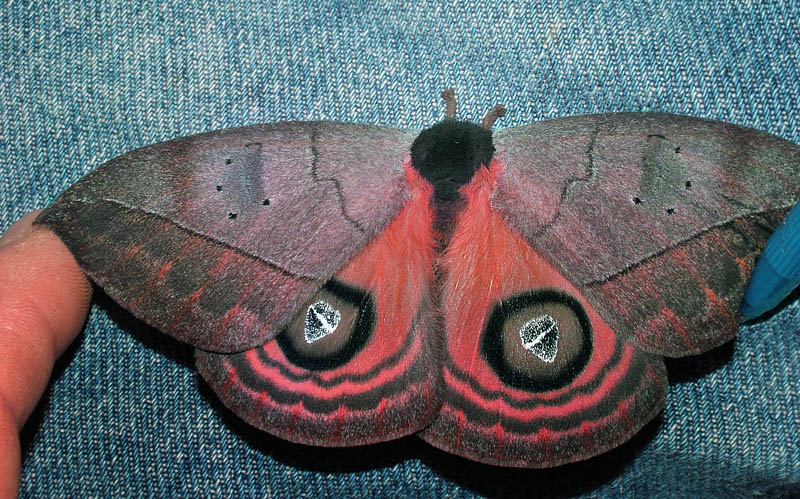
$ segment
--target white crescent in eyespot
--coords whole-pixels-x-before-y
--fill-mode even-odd
[[[528,321],[520,328],[519,333],[523,347],[541,360],[547,363],[552,363],[556,357],[558,344],[559,332],[557,323],[553,317],[549,315],[542,315]]]
[[[309,345],[333,333],[338,326],[341,319],[341,313],[326,301],[321,300],[314,303],[308,307],[305,320],[304,331],[305,340]]]

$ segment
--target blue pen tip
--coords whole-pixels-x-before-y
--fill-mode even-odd
[[[741,314],[744,319],[751,319],[757,317],[761,315],[758,310],[745,301],[742,302],[741,309]]]
[[[778,305],[800,282],[800,203],[797,203],[769,240],[753,271],[751,281],[741,307],[741,315],[747,320],[761,315]]]
[[[746,319],[758,317],[778,305],[798,284],[798,280],[783,276],[773,268],[768,259],[762,258],[757,262],[753,272],[750,285],[745,295],[741,308],[741,315]]]

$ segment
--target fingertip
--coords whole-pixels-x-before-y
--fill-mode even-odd
[[[20,227],[0,248],[0,396],[13,411],[18,430],[35,406],[45,387],[55,361],[75,338],[83,325],[91,299],[91,286],[70,252],[57,236],[47,229],[30,225],[36,214],[25,217],[14,226]]]
[[[9,228],[0,238],[0,247],[5,246],[30,234],[33,230],[33,222],[42,210],[38,209],[27,214],[22,217],[9,227]]]
[[[37,311],[49,326],[52,333],[57,355],[61,354],[71,342],[83,324],[90,303],[92,290],[91,285],[72,254],[63,242],[51,230],[35,225],[29,233],[0,248],[0,281],[11,284],[9,292],[25,294]],[[4,294],[0,290],[0,301]]]
[[[13,413],[4,400],[0,399],[0,456],[3,456],[0,460],[0,498],[7,498],[17,497],[19,484],[21,460],[21,451],[18,430]]]

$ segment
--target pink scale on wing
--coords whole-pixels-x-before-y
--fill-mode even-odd
[[[729,311],[725,303],[719,298],[715,292],[705,285],[700,286],[710,303],[715,306],[717,312],[723,316],[726,322],[731,323],[733,327],[736,327],[738,323],[736,319]]]
[[[632,422],[628,413],[628,401],[625,399],[619,401],[618,406],[618,410],[622,419],[625,423],[627,429],[633,428]]]
[[[474,403],[488,409],[494,409],[507,416],[512,417],[519,421],[530,421],[539,419],[564,417],[566,414],[589,410],[603,401],[626,375],[629,370],[635,347],[627,343],[624,347],[622,357],[611,372],[605,376],[600,386],[588,393],[576,395],[567,403],[552,406],[544,405],[536,405],[534,410],[527,408],[519,408],[517,404],[536,400],[545,400],[553,398],[551,393],[541,394],[537,397],[533,397],[530,393],[524,392],[529,396],[525,398],[513,399],[509,402],[499,397],[492,402],[487,404],[487,400],[470,389],[468,383],[461,381],[445,370],[445,381],[447,385],[453,387]]]
[[[614,440],[637,431],[641,421],[635,426],[631,424],[627,408],[633,404],[644,405],[651,408],[645,421],[650,419],[659,408],[665,394],[664,381],[650,368],[651,376],[642,376],[637,385],[628,396],[623,398],[615,411],[589,420],[580,420],[575,426],[559,430],[554,430],[545,426],[540,426],[537,432],[521,433],[504,431],[504,439],[511,445],[527,442],[536,446],[532,448],[528,447],[530,453],[525,461],[527,466],[536,463],[551,465],[570,461],[564,459],[564,455],[552,456],[552,449],[558,449],[560,455],[566,448],[573,448],[576,443],[582,446],[586,454],[592,455],[607,449],[613,444]],[[496,442],[497,436],[496,426],[488,427],[474,421],[467,421],[465,425],[472,432],[483,435],[483,441],[487,443]],[[429,442],[443,444],[452,451],[464,448],[463,441],[456,445],[456,440],[444,433],[437,434],[428,433],[424,436]],[[498,456],[484,447],[472,448],[469,452],[470,457],[491,462]],[[602,430],[615,427],[621,419],[626,426],[624,431],[616,430],[612,436]],[[442,414],[450,414],[453,410],[446,405]],[[496,462],[504,462],[505,455]],[[621,407],[626,407],[624,413],[619,411]],[[545,416],[544,421],[550,419]]]
[[[354,373],[351,369],[341,368],[330,372],[312,373],[304,369],[296,367],[290,368],[299,376],[306,375],[299,381],[293,381],[282,375],[281,368],[285,369],[291,365],[285,358],[279,348],[272,341],[263,347],[266,351],[279,356],[274,366],[263,364],[254,348],[244,353],[245,358],[251,370],[260,377],[286,389],[301,393],[312,393],[316,397],[323,399],[330,400],[363,392],[365,387],[378,386],[389,382],[406,372],[416,359],[422,340],[420,334],[413,341],[414,346],[405,353],[399,361],[386,367],[377,373],[371,378],[366,378],[360,381],[354,381],[345,375]],[[337,371],[341,381],[334,386],[327,387],[322,391],[320,383],[330,382]]]
[[[646,370],[647,375],[652,381],[657,383],[660,382],[660,378],[658,374],[657,374],[652,366],[648,364]]]
[[[457,431],[457,435],[455,441],[455,447],[462,447],[462,440],[464,429],[466,422],[466,418],[463,411],[459,411],[458,416]]]
[[[142,250],[144,243],[140,243],[140,244],[133,246],[129,248],[124,252],[122,257],[119,261],[115,262],[111,269],[112,273],[114,271],[116,266],[126,263],[128,261]]]
[[[293,434],[296,428],[298,419],[300,415],[303,408],[302,401],[295,404],[292,408],[292,414],[289,426],[287,429],[288,436],[289,435]],[[264,392],[265,397],[267,392]]]
[[[670,329],[678,333],[684,341],[687,348],[691,349],[693,346],[689,336],[687,333],[684,321],[679,317],[668,307],[663,307],[660,314],[668,320],[671,327]]]
[[[539,431],[537,436],[539,442],[544,450],[544,461],[549,461],[550,457],[550,449],[549,451],[550,445],[549,432],[545,427],[541,427]]]
[[[384,418],[386,406],[386,399],[382,397],[377,409],[378,415],[377,433],[383,433],[383,428]]]
[[[192,308],[196,307],[199,300],[205,290],[206,285],[207,281],[186,298],[182,302],[178,312],[168,326],[169,329],[175,329],[183,320],[186,314],[190,312]]]
[[[584,421],[581,425],[581,431],[583,439],[584,447],[587,451],[591,450],[593,446],[590,426],[588,422]]]
[[[499,420],[498,423],[494,426],[494,430],[496,439],[496,449],[495,451],[498,457],[499,458],[503,456],[504,431],[503,430],[502,425]]]
[[[224,384],[223,385],[223,390],[229,390],[233,384],[237,382],[237,370],[235,366],[229,366],[227,372],[227,376]]]
[[[200,242],[198,238],[192,238],[182,246],[179,254],[169,261],[164,263],[160,269],[148,281],[142,288],[138,296],[134,297],[129,303],[129,308],[135,308],[140,301],[149,296],[155,287],[161,285],[168,271],[173,267],[176,262],[185,257],[191,251],[195,249],[199,246]],[[182,317],[180,311],[177,316]],[[175,322],[179,322],[176,318]]]
[[[676,263],[685,269],[685,271],[692,276],[696,284],[705,294],[709,303],[716,309],[716,312],[724,316],[725,321],[729,323],[735,328],[737,324],[736,318],[731,315],[725,303],[720,300],[714,291],[710,289],[706,283],[706,279],[699,275],[697,266],[693,264],[694,260],[687,252],[685,248],[676,248],[672,250]]]
[[[234,317],[238,315],[240,308],[240,303],[238,302],[226,312],[219,324],[218,329],[219,333],[217,334],[227,331],[230,324]]]

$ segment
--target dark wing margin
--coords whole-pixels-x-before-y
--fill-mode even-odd
[[[542,255],[583,293],[610,327],[647,351],[675,357],[701,353],[734,337],[738,328],[740,305],[755,261],[771,232],[800,196],[800,146],[753,129],[715,121],[665,114],[620,113],[563,118],[495,132],[496,155],[505,166],[492,200],[492,207]]]
[[[114,299],[144,321],[181,340],[210,351],[235,352],[258,346],[274,336],[290,321],[298,309],[337,271],[358,254],[399,212],[409,196],[403,167],[416,132],[371,126],[329,122],[286,122],[210,132],[144,147],[110,160],[72,186],[37,218],[36,223],[54,231],[69,247],[86,273]]]

